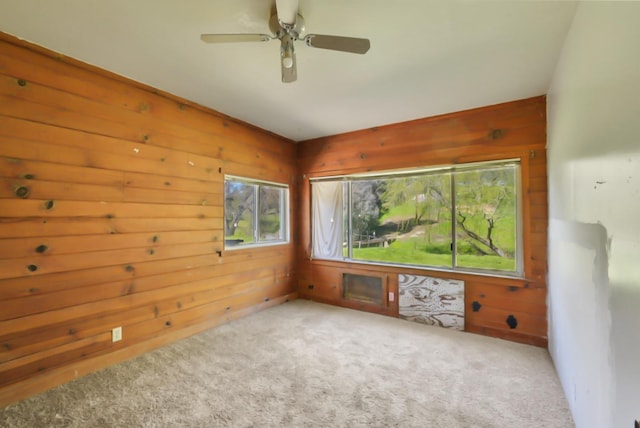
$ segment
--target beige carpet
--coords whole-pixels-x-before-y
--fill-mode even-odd
[[[113,367],[98,372],[0,410],[0,426],[7,427],[401,427],[572,427],[573,423],[558,380],[546,350],[519,344],[301,300],[296,300],[227,324]]]

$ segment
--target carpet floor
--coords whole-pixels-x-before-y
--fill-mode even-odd
[[[78,379],[0,410],[0,426],[5,427],[436,427],[556,427],[574,427],[565,398],[547,351],[540,348],[302,300],[295,300],[229,323],[125,362]]]

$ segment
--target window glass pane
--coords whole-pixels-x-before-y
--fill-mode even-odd
[[[320,258],[339,258],[341,244],[344,259],[441,268],[517,273],[522,272],[522,258],[519,248],[521,244],[519,224],[519,166],[517,162],[482,164],[415,171],[386,172],[376,176],[364,177],[344,177],[337,181],[326,181],[341,187],[343,199],[342,210],[343,239],[332,237],[335,251],[329,257],[317,252],[313,254]],[[318,239],[327,238],[326,234],[318,234],[319,209],[315,205],[314,214],[313,245],[318,244]],[[337,219],[340,202],[332,204],[331,220]],[[326,200],[314,201],[326,210]]]
[[[485,269],[503,271],[516,271],[517,223],[517,200],[516,195],[517,167],[513,165],[496,168],[459,172],[455,173],[456,205],[456,265],[460,267]]]
[[[268,241],[279,240],[284,239],[281,222],[282,214],[283,190],[279,188],[262,185],[259,188],[259,239],[261,241]]]
[[[225,180],[225,244],[229,246],[241,244],[252,243],[255,241],[254,236],[255,201],[256,185],[235,181]]]
[[[446,173],[427,175],[419,175],[408,177],[387,178],[352,182],[352,195],[351,211],[353,259],[442,267],[452,267],[451,246],[452,237],[450,175]]]

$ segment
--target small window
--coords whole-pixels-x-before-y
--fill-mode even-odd
[[[225,247],[230,248],[242,246],[284,243],[288,241],[288,186],[228,176],[225,179],[225,210],[224,219]]]
[[[433,168],[411,171],[396,171],[347,176],[312,181],[312,249],[314,258],[332,259],[418,266],[452,270],[491,272],[501,274],[522,275],[522,262],[519,193],[519,161],[509,161]]]

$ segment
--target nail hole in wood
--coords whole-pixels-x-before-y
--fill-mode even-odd
[[[152,242],[156,243],[157,241],[158,243],[158,239],[159,239],[157,235],[152,237]]]
[[[35,175],[31,174],[25,174],[23,177],[26,179],[31,180],[35,178]]]
[[[267,296],[264,300],[264,302],[268,302],[270,300]]]
[[[165,325],[167,326],[171,326],[172,325],[171,321],[166,321]]]
[[[30,272],[34,272],[38,270],[38,266],[33,264],[29,265],[28,264],[27,268]]]
[[[38,253],[43,253],[47,251],[48,249],[47,245],[42,244],[37,247],[36,247],[35,251]]]
[[[517,319],[512,315],[509,315],[506,320],[506,322],[510,329],[514,329],[517,327],[518,323]]]
[[[128,265],[126,266],[125,267],[125,271],[129,272],[133,272],[135,269],[132,265]]]
[[[24,199],[28,197],[30,192],[29,188],[25,186],[20,186],[16,188],[15,192],[16,196],[17,196]]]
[[[151,255],[154,255],[155,254],[155,250],[153,249],[149,249],[148,253]]]
[[[478,301],[474,301],[472,304],[473,313],[474,312],[478,312],[482,306]]]
[[[53,208],[55,204],[53,200],[49,200],[44,203],[44,205],[45,209],[49,210]]]
[[[17,81],[18,85],[23,87],[26,86],[27,83],[26,80],[22,79],[18,79]]]
[[[503,130],[499,129],[495,129],[490,132],[490,137],[495,140],[498,139],[502,138],[504,135],[504,134]]]

